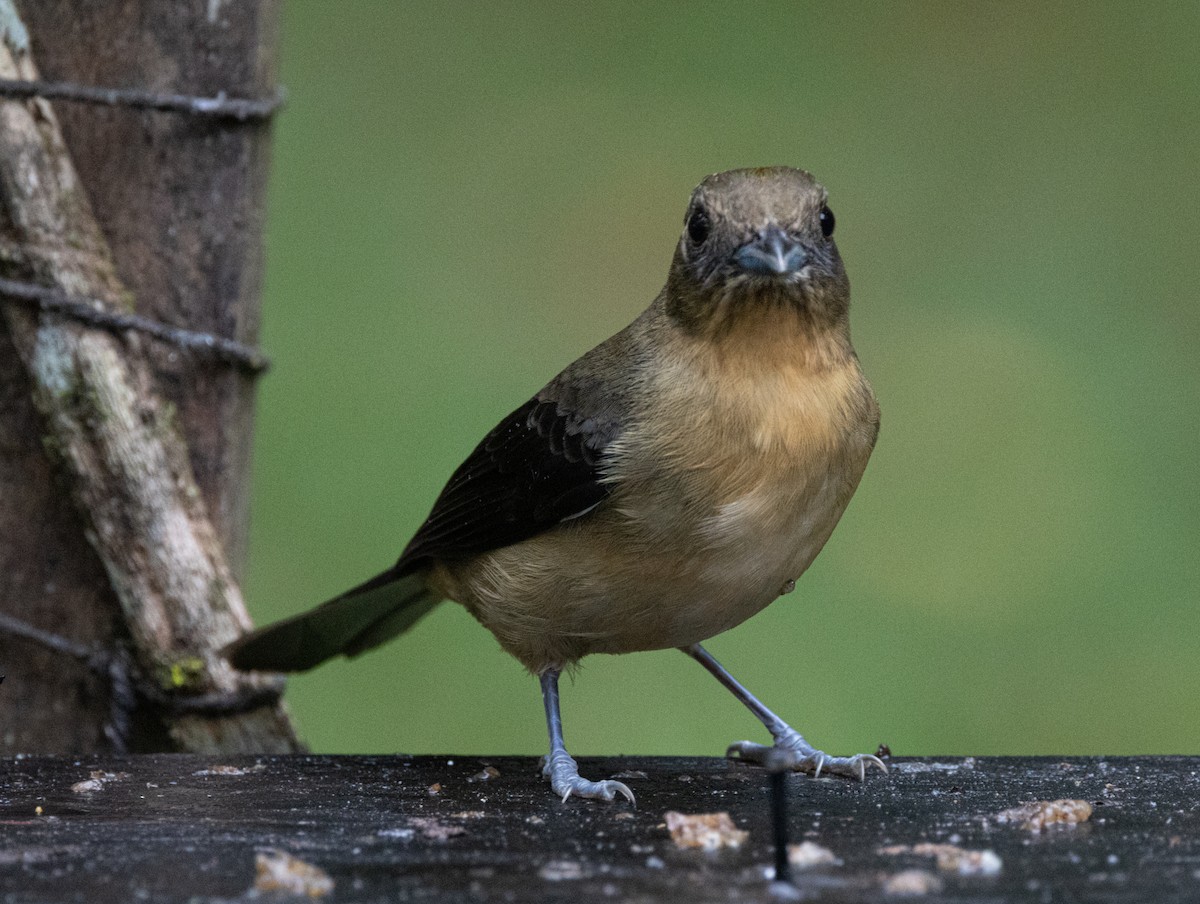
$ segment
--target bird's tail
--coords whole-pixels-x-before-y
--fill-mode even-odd
[[[356,656],[407,630],[439,602],[440,598],[427,587],[421,572],[398,576],[392,571],[388,571],[334,598],[312,610],[254,631],[228,646],[224,653],[234,667],[243,670],[290,672],[308,670],[336,655]]]

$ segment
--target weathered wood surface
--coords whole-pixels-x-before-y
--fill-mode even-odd
[[[254,343],[258,340],[264,210],[270,143],[269,125],[197,120],[188,116],[57,102],[53,106],[76,169],[113,256],[118,276],[134,297],[138,312],[167,323]],[[168,0],[115,3],[110,0],[18,0],[42,77],[102,87],[128,87],[206,96],[267,99],[276,93],[279,0],[184,3]],[[218,361],[148,341],[141,349],[157,377],[157,389],[174,406],[198,486],[236,578],[240,578],[246,552],[254,397],[249,377]]]
[[[0,319],[28,376],[27,387],[41,416],[40,443],[76,503],[83,528],[77,544],[46,550],[16,544],[0,560],[15,559],[0,578],[0,602],[24,623],[48,622],[57,631],[62,609],[74,617],[89,601],[57,585],[81,575],[76,571],[24,567],[41,559],[56,562],[72,559],[84,540],[99,557],[107,582],[120,605],[142,685],[155,692],[125,705],[119,718],[106,720],[109,744],[125,749],[250,750],[290,751],[300,748],[282,705],[221,712],[169,705],[173,698],[222,695],[224,698],[263,689],[263,679],[235,673],[218,653],[251,624],[217,526],[179,426],[180,407],[159,394],[159,385],[172,382],[152,370],[146,344],[133,335],[121,339],[67,319],[0,303]],[[0,100],[0,273],[122,309],[129,302],[103,229],[75,169],[53,108],[43,100]],[[77,729],[98,715],[93,704],[103,698],[61,689],[57,696],[39,697],[53,682],[54,664],[33,659],[51,678],[24,669],[23,656],[14,659],[15,706],[0,714],[0,745],[10,749],[95,749],[97,732]],[[199,433],[222,433],[211,426],[227,420],[248,443],[249,387],[230,381],[230,374],[217,371],[213,385],[227,386],[235,414],[213,401]],[[0,78],[35,81],[40,77],[29,46],[17,40],[0,41]],[[206,281],[230,276],[220,303],[231,317],[239,299],[237,281],[206,256],[197,261]],[[42,537],[41,512],[30,512],[19,496],[14,508],[30,520],[28,526],[0,518],[0,527]],[[256,210],[262,193],[234,178],[231,193]],[[188,369],[193,380],[182,392],[191,397],[205,397],[200,369]],[[218,217],[235,216],[219,193],[204,196]],[[152,221],[139,205],[125,207],[134,222]],[[150,145],[149,140],[118,141],[114,131],[104,145]],[[257,296],[257,263],[244,295]],[[0,487],[21,483],[4,467]],[[43,478],[50,472],[18,456]],[[186,308],[187,294],[169,294]],[[192,254],[204,246],[197,241],[186,246]],[[236,254],[238,275],[246,269]],[[31,574],[43,582],[29,587]]]
[[[752,901],[784,899],[766,878],[772,855],[767,774],[758,768],[719,759],[645,758],[582,759],[582,769],[589,777],[625,773],[639,805],[555,799],[539,776],[535,759],[507,757],[383,757],[283,756],[210,758],[188,754],[126,757],[34,757],[0,760],[0,897],[7,902],[146,900],[190,902],[242,899],[255,883],[255,852],[278,848],[324,870],[334,883],[329,901]],[[788,776],[790,840],[812,841],[830,850],[842,863],[795,870],[795,888],[803,900],[834,902],[897,900],[886,890],[899,874],[915,869],[925,876],[924,901],[1195,902],[1200,896],[1200,757],[998,758],[893,761],[891,774],[863,782]],[[750,836],[742,847],[709,853],[675,847],[662,822],[670,809],[687,813],[725,811]],[[1080,798],[1094,807],[1089,822],[1035,832],[996,820],[998,812],[1026,801]],[[886,849],[934,842],[997,855],[1000,869],[991,876],[940,871],[934,857]],[[93,791],[71,790],[95,771],[115,775]]]

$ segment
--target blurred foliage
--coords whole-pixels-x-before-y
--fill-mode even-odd
[[[276,363],[260,394],[249,598],[260,622],[304,609],[391,565],[453,469],[489,428],[572,359],[632,319],[661,287],[691,187],[709,171],[782,162],[809,168],[829,189],[854,290],[854,340],[885,409],[881,442],[850,512],[796,592],[709,646],[732,671],[822,748],[845,754],[887,742],[897,754],[1198,752],[1200,611],[1199,320],[1197,296],[1200,4],[1184,3],[646,4],[286,3],[281,71],[291,99],[277,126],[269,221],[264,344]],[[292,680],[289,698],[314,749],[324,751],[541,753],[546,743],[537,684],[460,608],[450,603],[384,650]],[[563,692],[567,741],[575,753],[719,754],[734,738],[763,738],[759,725],[692,661],[670,651],[590,659]]]

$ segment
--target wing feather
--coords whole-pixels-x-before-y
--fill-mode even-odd
[[[453,558],[471,555],[519,542],[561,523],[587,514],[607,496],[610,488],[603,478],[603,452],[618,432],[611,424],[602,429],[596,421],[561,407],[558,402],[537,396],[510,414],[487,435],[450,478],[424,524],[408,544],[394,571],[407,572],[434,558]]]

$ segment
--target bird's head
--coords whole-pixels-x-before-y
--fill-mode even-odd
[[[730,328],[745,312],[763,313],[765,308],[793,312],[819,323],[844,323],[848,307],[849,283],[833,237],[835,218],[827,203],[827,191],[807,172],[785,166],[727,171],[707,177],[694,191],[687,209],[683,231],[671,267],[668,283],[671,313],[686,326],[701,330]]]

